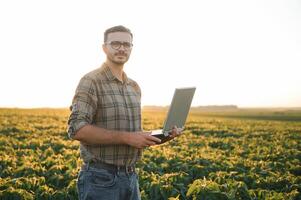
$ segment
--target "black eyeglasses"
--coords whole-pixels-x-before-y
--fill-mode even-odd
[[[110,42],[105,43],[108,44],[113,48],[113,49],[118,50],[121,48],[122,45],[124,47],[124,49],[128,50],[132,48],[133,44],[128,42],[112,41]]]

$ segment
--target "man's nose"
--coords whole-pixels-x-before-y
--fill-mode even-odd
[[[119,50],[121,50],[125,51],[126,49],[124,45],[125,44],[121,44]]]

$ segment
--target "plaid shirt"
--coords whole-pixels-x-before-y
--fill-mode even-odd
[[[73,138],[77,131],[84,126],[88,124],[94,125],[103,128],[113,130],[133,132],[142,130],[141,125],[141,92],[137,83],[129,78],[123,72],[124,81],[123,83],[116,78],[105,63],[101,67],[85,75],[80,81],[75,93],[72,103],[70,116],[68,122],[68,134],[70,138]],[[82,158],[86,163],[90,161],[99,161],[111,164],[126,166],[133,165],[141,158],[142,150],[126,145],[101,145],[103,144],[91,145],[80,142],[80,153]]]

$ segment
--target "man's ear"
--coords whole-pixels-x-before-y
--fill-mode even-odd
[[[105,53],[106,55],[108,50],[105,44],[102,44],[102,48]]]

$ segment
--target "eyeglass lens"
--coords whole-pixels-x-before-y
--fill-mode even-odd
[[[113,41],[109,43],[113,49],[117,50],[121,48],[122,45],[125,49],[130,49],[132,46],[132,44],[128,42],[121,42],[117,41]]]

